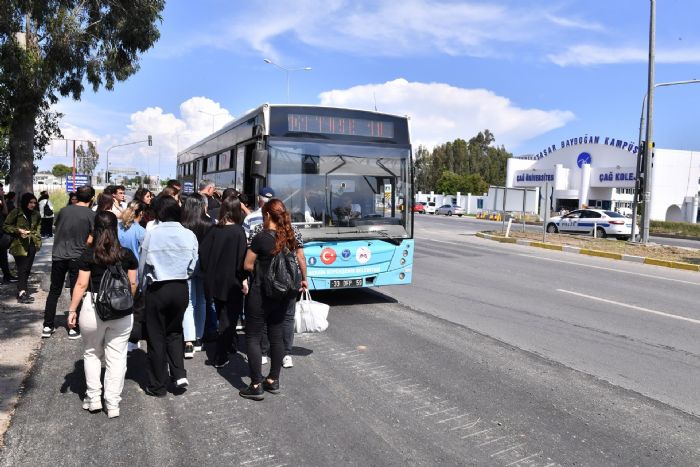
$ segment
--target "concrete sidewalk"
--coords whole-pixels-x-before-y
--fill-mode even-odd
[[[0,334],[3,344],[3,350],[0,354],[0,446],[4,445],[4,436],[9,426],[14,410],[23,391],[25,382],[35,361],[35,357],[42,344],[41,333],[43,318],[43,311],[49,284],[51,260],[52,239],[46,239],[37,255],[30,278],[29,287],[35,300],[32,304],[25,305],[16,303],[16,284],[0,284]],[[63,317],[59,312],[58,325],[65,323]],[[62,300],[66,299],[69,294],[66,293]],[[11,255],[9,262],[13,263]]]

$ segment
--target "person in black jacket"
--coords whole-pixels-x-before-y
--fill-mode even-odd
[[[200,265],[204,275],[205,291],[214,299],[219,323],[219,334],[216,345],[216,355],[213,365],[219,369],[228,363],[228,353],[232,346],[237,349],[236,334],[236,325],[243,306],[243,297],[248,291],[248,283],[243,266],[247,245],[245,232],[241,226],[242,218],[240,200],[236,197],[232,196],[224,199],[219,212],[219,221],[204,239],[200,249]]]

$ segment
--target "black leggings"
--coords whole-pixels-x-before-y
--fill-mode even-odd
[[[27,291],[28,280],[34,260],[36,252],[36,248],[32,242],[30,242],[27,256],[14,256],[17,269],[18,277],[17,290],[18,294],[22,291]]]
[[[270,300],[262,296],[260,289],[255,283],[246,300],[245,312],[246,316],[246,324],[245,328],[247,351],[250,375],[252,384],[258,384],[262,382],[262,352],[261,348],[263,336],[266,327],[266,334],[269,339],[271,364],[268,378],[275,380],[279,379],[284,354],[283,333],[283,324],[288,304],[288,300],[278,301]]]
[[[148,336],[147,365],[148,389],[157,394],[162,395],[166,393],[168,369],[173,380],[187,377],[184,365],[184,346],[182,322],[188,302],[188,288],[186,279],[169,281],[156,282],[149,285],[146,291],[146,325]]]
[[[238,347],[236,329],[237,322],[243,308],[243,295],[239,287],[228,292],[228,299],[224,301],[216,299],[215,302],[218,321],[218,337],[216,347],[216,360],[221,361],[226,360],[229,351],[233,345],[235,351]]]

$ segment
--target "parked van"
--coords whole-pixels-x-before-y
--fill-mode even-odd
[[[437,208],[435,202],[428,202],[425,206],[425,213],[428,214],[435,214]]]

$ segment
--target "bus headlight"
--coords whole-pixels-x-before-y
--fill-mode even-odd
[[[399,275],[399,279],[402,280],[405,278],[405,273],[401,272]]]
[[[401,258],[400,261],[400,265],[404,265],[406,262],[407,261],[403,258]]]
[[[403,256],[405,257],[408,256],[408,250],[404,250],[403,252]]]

